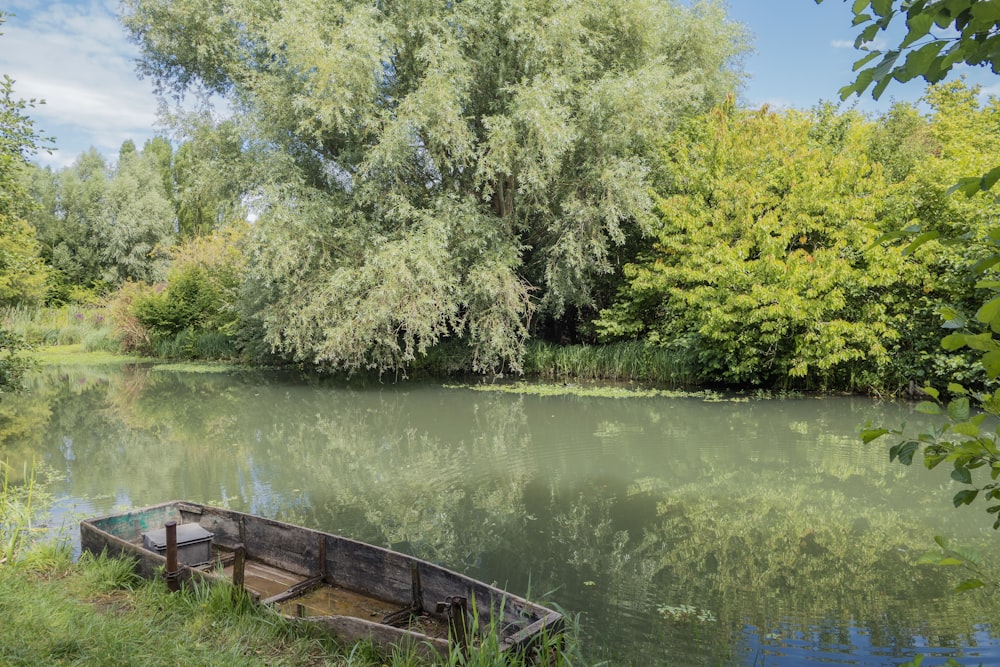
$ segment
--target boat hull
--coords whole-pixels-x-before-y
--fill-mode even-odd
[[[381,646],[409,647],[423,654],[445,655],[451,650],[448,627],[454,640],[456,617],[442,601],[466,599],[469,613],[462,613],[462,623],[492,624],[503,651],[522,651],[534,646],[543,637],[555,637],[563,630],[562,614],[447,569],[407,555],[335,535],[232,510],[183,501],[172,502],[81,521],[81,549],[93,553],[135,557],[138,575],[151,579],[164,571],[167,558],[143,546],[142,534],[162,528],[171,520],[180,525],[194,523],[213,534],[213,550],[218,556],[213,567],[197,568],[181,564],[176,577],[183,583],[194,579],[216,583],[233,582],[232,555],[241,545],[245,551],[244,587],[255,597],[276,607],[289,619],[318,626],[345,643],[368,639]]]

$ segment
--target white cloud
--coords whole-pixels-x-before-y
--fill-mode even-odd
[[[877,39],[872,41],[864,43],[863,46],[865,49],[877,51],[883,51],[888,48],[888,44],[885,40]],[[833,48],[842,49],[855,49],[854,40],[835,39],[830,43]]]
[[[37,0],[8,0],[7,5],[14,14],[2,29],[4,33],[0,38],[0,71],[15,79],[14,90],[17,97],[45,99],[46,104],[35,107],[30,113],[38,128],[47,134],[56,134],[58,151],[53,156],[39,155],[39,161],[58,166],[68,164],[91,145],[107,155],[114,155],[122,141],[131,137],[139,144],[153,134],[156,120],[157,101],[148,82],[140,81],[134,72],[134,62],[139,52],[128,40],[114,13],[117,3],[112,0],[81,0],[38,5]]]
[[[996,83],[987,86],[983,86],[980,92],[980,98],[984,101],[990,97],[1000,97],[1000,83]]]

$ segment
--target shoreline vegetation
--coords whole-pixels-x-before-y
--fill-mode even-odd
[[[700,382],[692,360],[672,349],[643,341],[626,341],[597,344],[558,344],[540,340],[527,341],[521,373],[469,374],[460,344],[441,344],[416,361],[408,373],[381,373],[361,371],[350,373],[328,373],[319,368],[283,361],[274,357],[253,357],[238,352],[231,341],[226,341],[212,353],[189,343],[198,337],[196,332],[184,332],[139,352],[124,345],[109,308],[97,306],[25,307],[0,309],[0,321],[7,330],[22,338],[28,345],[27,356],[41,365],[103,365],[136,363],[151,364],[158,370],[183,370],[202,373],[227,372],[237,369],[288,369],[324,376],[377,381],[431,380],[483,390],[539,394],[568,394],[621,397],[678,396],[711,398],[783,395],[803,392],[907,395],[908,388],[814,386],[806,382],[773,387],[739,386]]]
[[[463,353],[443,344],[418,361],[409,374],[361,372],[332,375],[343,379],[363,381],[437,381],[448,387],[538,395],[567,395],[619,398],[682,397],[713,401],[744,401],[754,398],[797,395],[804,392],[826,394],[860,393],[884,395],[874,388],[847,390],[813,387],[736,387],[698,383],[694,369],[673,350],[639,340],[600,344],[557,344],[540,340],[527,342],[522,374],[474,375],[463,369]],[[24,339],[30,347],[28,355],[37,365],[88,366],[146,363],[155,369],[203,373],[224,373],[239,370],[292,370],[320,376],[326,375],[301,364],[283,363],[275,359],[253,361],[236,354],[201,355],[174,341],[143,353],[124,351],[114,328],[107,324],[106,309],[98,307],[63,306],[58,308],[9,308],[0,312],[0,320],[6,328]],[[906,386],[887,395],[909,395]]]

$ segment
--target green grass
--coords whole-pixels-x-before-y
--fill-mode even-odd
[[[84,344],[72,344],[68,345],[44,346],[35,348],[30,355],[43,365],[74,365],[87,366],[132,363],[143,361],[151,361],[151,358],[106,351],[92,351],[85,349]]]
[[[412,653],[396,651],[385,654],[366,642],[344,647],[315,629],[292,623],[225,586],[196,585],[171,594],[162,579],[147,581],[134,577],[131,562],[86,554],[73,564],[66,549],[46,549],[46,558],[28,558],[14,565],[0,567],[0,665],[133,665],[140,666],[175,665],[341,665],[394,667],[425,664]],[[525,658],[500,656],[495,634],[487,633],[485,639],[464,658],[457,653],[438,664],[518,667],[527,664]],[[569,665],[568,658],[558,642],[549,642],[540,664]]]

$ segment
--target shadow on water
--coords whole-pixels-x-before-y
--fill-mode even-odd
[[[883,447],[860,445],[856,431],[867,418],[890,424],[917,419],[902,406],[845,397],[713,402],[689,398],[619,399],[501,394],[420,384],[344,386],[278,375],[174,372],[143,367],[51,369],[35,377],[29,393],[0,402],[0,454],[12,462],[40,459],[65,476],[57,483],[66,522],[70,510],[92,513],[180,498],[221,504],[396,548],[534,596],[547,595],[568,610],[581,613],[587,660],[624,664],[900,664],[919,654],[1000,665],[1000,645],[989,622],[997,608],[990,597],[951,594],[956,573],[914,565],[935,534],[987,547],[996,539],[981,512],[951,509],[949,481],[939,473],[889,464]]]

